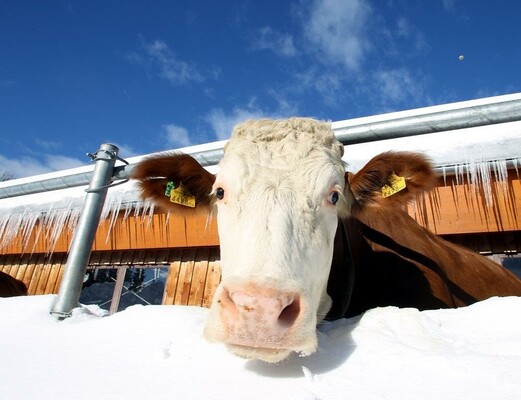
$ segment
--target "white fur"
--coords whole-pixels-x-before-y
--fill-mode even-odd
[[[331,306],[326,287],[332,257],[334,237],[337,225],[338,208],[346,208],[346,203],[343,197],[345,181],[343,164],[341,160],[343,147],[335,138],[329,124],[308,119],[294,119],[275,121],[270,120],[248,121],[236,127],[226,148],[214,186],[214,192],[219,188],[224,189],[224,198],[217,201],[218,215],[218,225],[221,247],[222,281],[216,297],[223,286],[236,282],[260,282],[287,291],[298,291],[305,304],[305,314],[291,333],[295,337],[288,341],[296,345],[290,350],[311,353],[316,349],[316,334],[317,314],[322,319]],[[224,335],[219,316],[219,307],[214,301],[206,329],[206,335],[209,339],[218,340]],[[330,203],[330,193],[337,191],[341,198],[337,206]],[[277,356],[260,356],[268,361],[278,361],[282,357],[277,351]]]

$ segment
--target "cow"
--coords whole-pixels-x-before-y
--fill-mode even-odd
[[[307,118],[291,118],[284,120],[250,120],[236,126],[227,144],[216,175],[211,174],[189,155],[169,152],[147,157],[134,167],[132,177],[137,180],[142,196],[166,210],[179,210],[186,205],[216,213],[221,252],[222,280],[214,296],[204,330],[205,337],[211,341],[225,343],[232,352],[240,356],[275,363],[295,352],[306,356],[317,350],[316,326],[322,321],[352,316],[377,306],[396,306],[426,309],[463,306],[493,296],[521,295],[521,280],[486,258],[443,240],[416,223],[404,209],[407,202],[435,186],[436,178],[429,161],[420,154],[387,152],[376,157],[355,175],[347,171],[342,159],[344,147],[336,138],[329,123]]]
[[[0,271],[0,297],[5,297],[24,296],[28,293],[26,285],[21,281],[4,272]]]

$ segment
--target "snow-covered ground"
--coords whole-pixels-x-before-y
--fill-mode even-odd
[[[58,322],[48,314],[54,295],[0,299],[0,399],[53,399],[97,400],[104,399],[242,399],[322,399],[423,399],[473,399],[521,399],[521,298],[494,298],[463,309],[420,312],[414,309],[381,308],[372,310],[360,317],[323,324],[319,330],[320,351],[309,357],[295,357],[276,365],[240,359],[228,353],[222,345],[206,343],[201,334],[207,310],[193,307],[173,306],[135,306],[109,317],[101,317],[102,311],[96,307],[77,309],[72,317]]]

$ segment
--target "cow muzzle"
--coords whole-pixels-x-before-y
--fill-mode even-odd
[[[208,323],[205,329],[205,335],[209,340],[224,342],[232,352],[242,357],[259,359],[269,362],[277,362],[285,358],[294,351],[308,355],[316,350],[316,342],[315,321],[310,322],[306,316],[306,303],[298,291],[280,290],[269,286],[252,283],[223,285],[212,306]]]

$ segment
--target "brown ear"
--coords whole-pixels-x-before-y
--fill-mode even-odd
[[[376,156],[367,163],[358,173],[349,175],[349,184],[355,198],[360,204],[373,203],[377,203],[381,204],[393,202],[397,202],[404,204],[413,199],[420,194],[431,189],[436,186],[437,178],[432,166],[428,159],[423,154],[408,152],[386,152]],[[405,178],[405,188],[394,192],[394,190],[386,191],[389,187],[393,189],[393,173],[399,180]]]
[[[168,182],[173,182],[178,188],[181,183],[191,195],[195,197],[196,206],[207,206],[211,203],[212,199],[210,195],[215,178],[215,176],[207,171],[191,156],[172,152],[154,155],[144,159],[135,166],[131,174],[131,178],[138,181],[138,185],[141,191],[141,197],[152,201],[163,209],[167,210],[180,207],[170,201],[170,197],[165,194]]]

